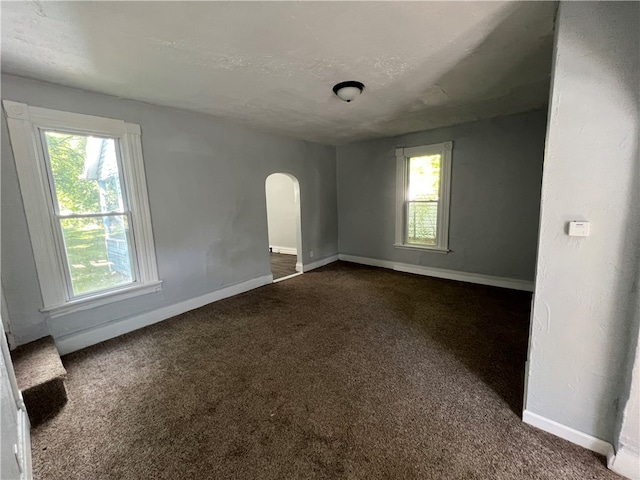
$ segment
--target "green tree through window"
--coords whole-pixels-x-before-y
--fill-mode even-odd
[[[58,204],[60,211],[79,213],[84,212],[95,212],[100,210],[99,199],[99,190],[97,182],[84,179],[82,175],[85,167],[85,157],[87,137],[83,136],[53,132],[46,132],[46,139]]]

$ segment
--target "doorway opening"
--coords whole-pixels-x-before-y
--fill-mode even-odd
[[[303,270],[302,263],[301,221],[300,208],[300,192],[298,180],[292,175],[283,173],[275,173],[268,176],[265,182],[268,234],[268,241],[270,261],[274,282],[278,282],[301,274]]]

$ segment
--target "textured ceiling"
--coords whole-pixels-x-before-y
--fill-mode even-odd
[[[322,143],[336,144],[427,129],[543,107],[548,100],[555,2],[94,2],[29,2],[2,2],[2,71],[126,98],[207,113],[259,129]],[[349,105],[339,100],[330,90],[336,82],[354,79],[367,85],[363,95]]]

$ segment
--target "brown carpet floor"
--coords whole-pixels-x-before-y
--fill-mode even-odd
[[[22,394],[29,418],[31,426],[34,427],[42,423],[47,419],[57,414],[67,401],[67,394],[64,381],[66,373],[52,337],[48,336],[20,347],[11,352],[12,361],[17,382]]]
[[[216,303],[62,358],[68,372],[69,401],[61,414],[33,431],[35,479],[570,479],[620,479],[605,468],[602,457],[526,425],[520,419],[527,340],[530,294],[400,273],[339,262],[281,283],[274,284]]]

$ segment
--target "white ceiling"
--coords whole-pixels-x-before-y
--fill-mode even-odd
[[[316,142],[336,144],[427,129],[543,107],[548,97],[555,4],[550,2],[58,2],[2,2],[2,71],[126,98],[207,113],[256,128]],[[331,93],[334,83],[355,79],[367,85],[362,96],[348,105]]]

